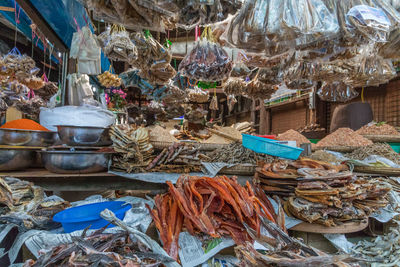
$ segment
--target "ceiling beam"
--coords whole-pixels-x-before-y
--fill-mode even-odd
[[[50,26],[43,17],[37,9],[31,4],[29,0],[16,0],[17,2],[20,6],[25,12],[32,21],[40,30],[52,44],[54,44],[55,48],[59,50],[60,52],[64,52],[68,51],[68,47],[67,46],[57,34]]]

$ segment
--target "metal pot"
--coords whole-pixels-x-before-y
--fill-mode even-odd
[[[35,161],[36,159],[36,153],[34,150],[14,149],[0,149],[0,171],[6,171],[23,170],[30,167]]]
[[[0,128],[0,145],[21,146],[25,146],[46,147],[54,144],[56,135],[56,132],[46,131],[27,130],[13,129],[6,129]]]
[[[58,134],[60,138],[63,143],[69,146],[108,146],[112,144],[109,133],[110,128],[98,127],[89,127],[75,126],[59,125],[56,126],[58,130]]]
[[[79,174],[94,173],[101,172],[107,170],[110,157],[112,153],[105,153],[89,151],[40,151],[41,155],[44,166],[47,170],[54,173],[73,174]]]

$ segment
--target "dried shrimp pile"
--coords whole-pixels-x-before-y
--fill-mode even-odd
[[[296,141],[297,146],[300,147],[300,145],[306,143],[310,143],[310,141],[304,136],[298,132],[294,130],[290,129],[290,130],[278,135],[277,140],[284,141]]]
[[[400,155],[393,150],[390,145],[389,145],[385,143],[375,143],[369,146],[361,147],[346,155],[348,158],[358,160],[363,160],[368,157],[372,155],[374,155],[381,156],[390,160],[397,164],[400,164]]]
[[[224,85],[223,89],[225,94],[228,95],[232,95],[236,96],[240,95],[245,91],[246,85],[245,81],[241,78],[234,78],[230,77],[226,82]]]
[[[112,126],[110,133],[113,144],[114,149],[117,154],[113,156],[112,165],[113,169],[122,171],[130,173],[136,171],[140,171],[144,167],[148,165],[151,161],[153,152],[153,147],[149,141],[149,132],[147,129],[140,127],[138,128],[133,125],[120,125]]]
[[[339,129],[327,136],[321,140],[316,144],[316,147],[326,147],[341,146],[356,147],[372,145],[372,141],[368,140],[352,130],[348,128],[339,128]]]
[[[243,147],[241,143],[232,143],[232,144],[217,149],[207,155],[209,158],[209,162],[222,162],[232,164],[250,164],[257,165],[257,162],[260,161],[271,162],[275,159],[271,156],[263,154],[258,154],[244,147]]]
[[[373,122],[364,126],[358,130],[356,132],[361,135],[400,135],[400,132],[396,130],[396,128],[386,123],[377,123]]]

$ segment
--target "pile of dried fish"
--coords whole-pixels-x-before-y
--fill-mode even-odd
[[[232,78],[232,77],[228,79],[224,85],[223,89],[225,94],[228,95],[232,95],[237,96],[242,95],[245,90],[246,86],[246,85],[245,81],[241,78]]]
[[[264,154],[259,154],[242,146],[242,143],[233,143],[226,146],[217,149],[207,155],[209,159],[205,161],[214,162],[222,162],[230,164],[248,164],[257,165],[257,161],[270,162],[274,161],[274,157]]]
[[[278,221],[282,222],[274,212],[273,207],[260,188],[253,188],[248,182],[246,187],[241,186],[235,178],[230,178],[223,176],[213,178],[207,177],[197,177],[181,176],[178,180],[175,187],[171,182],[167,182],[170,191],[165,195],[156,197],[156,204],[154,209],[150,211],[160,235],[161,239],[168,254],[176,260],[178,256],[178,239],[181,228],[185,228],[192,235],[203,233],[212,237],[231,236],[237,244],[242,244],[252,239],[245,231],[245,224],[259,234],[260,230],[260,216],[274,222]]]
[[[13,224],[17,225],[21,232],[32,229],[41,230],[39,229],[50,230],[59,228],[62,226],[52,220],[54,214],[69,207],[69,203],[62,201],[48,201],[44,200],[44,192],[42,188],[34,186],[32,183],[14,178],[8,177],[4,178],[0,178],[0,223]]]
[[[72,242],[57,246],[43,252],[36,261],[32,260],[25,261],[24,267],[55,266],[139,266],[150,267],[165,266],[164,263],[170,261],[167,257],[153,252],[144,245],[139,242],[127,231],[123,231],[116,233],[104,233],[105,228],[102,228],[89,235],[84,231],[81,236],[76,236],[72,237]]]
[[[308,266],[337,266],[348,267],[353,266],[342,261],[347,260],[352,260],[348,255],[337,255],[331,256],[311,247],[292,237],[280,229],[273,223],[263,218],[260,218],[262,229],[260,237],[259,235],[247,227],[247,230],[254,240],[265,247],[265,251],[261,252],[255,249],[253,244],[249,242],[235,247],[235,252],[238,259],[240,260],[239,267],[290,266],[299,266],[303,267]]]
[[[185,57],[182,61],[179,66],[179,70],[183,76],[186,76],[192,79],[203,81],[219,81],[228,78],[230,73],[232,69],[233,64],[229,56],[225,50],[218,44],[207,40],[200,40],[196,45]]]
[[[130,173],[137,171],[141,171],[152,161],[153,147],[149,141],[149,133],[147,129],[140,127],[139,128],[133,125],[124,124],[126,125],[120,125],[112,126],[110,131],[111,139],[113,142],[113,147],[116,153],[113,157],[112,162],[112,168],[118,170]]]
[[[356,132],[361,135],[400,135],[400,132],[396,130],[396,128],[384,122],[377,123],[373,122],[372,122],[357,130]]]
[[[22,82],[27,79],[34,77],[41,69],[36,68],[35,61],[30,57],[26,55],[21,55],[17,48],[15,48],[6,55],[0,59],[0,76],[11,78],[11,80],[15,78]]]
[[[302,220],[312,223],[318,223],[329,227],[339,225],[345,222],[365,220],[371,214],[379,209],[387,206],[388,202],[386,196],[391,189],[390,185],[377,179],[369,179],[358,178],[346,181],[344,184],[330,181],[322,178],[318,181],[302,181],[298,183],[296,190],[296,197],[290,197],[285,206],[287,212]]]
[[[314,152],[308,157],[310,158],[317,161],[322,161],[332,163],[341,163],[342,161],[336,157],[331,153],[327,152],[323,150],[318,150]]]
[[[389,233],[379,236],[375,238],[371,241],[363,240],[358,242],[352,249],[351,254],[356,258],[362,259],[372,264],[370,266],[398,266],[400,259],[400,247],[399,249],[400,239],[399,222],[395,219],[396,227],[391,227]]]
[[[294,195],[296,187],[301,179],[306,177],[316,179],[323,177],[331,179],[335,181],[346,181],[352,178],[352,173],[347,171],[348,169],[347,165],[333,165],[326,162],[322,162],[304,158],[294,161],[277,160],[271,163],[266,163],[261,167],[257,169],[255,179],[256,182],[261,184],[261,187],[266,193],[286,196],[290,196]]]
[[[320,148],[327,147],[343,146],[350,147],[359,147],[371,145],[374,144],[369,140],[363,137],[349,128],[339,128],[339,129],[324,138],[317,143],[316,146]]]
[[[57,86],[54,82],[46,82],[44,86],[40,89],[35,91],[35,94],[41,97],[43,100],[48,101],[49,101],[51,97],[55,95],[58,91],[59,88]]]
[[[351,153],[347,154],[346,157],[356,160],[363,160],[368,157],[372,155],[382,156],[383,157],[388,159],[397,164],[400,164],[400,155],[393,150],[390,145],[389,145],[385,143],[374,143],[374,144],[367,146],[358,148]]]
[[[300,145],[306,143],[310,143],[310,141],[304,136],[298,132],[294,130],[290,129],[290,130],[278,135],[277,140],[284,141],[296,141],[297,146],[300,147]]]
[[[177,172],[180,170],[185,170],[180,173],[184,173],[200,171],[200,161],[207,158],[205,155],[201,154],[198,148],[192,145],[183,143],[175,143],[168,148],[163,149],[159,155],[147,166],[146,171],[156,171]]]

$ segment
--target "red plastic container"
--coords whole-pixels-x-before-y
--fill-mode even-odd
[[[270,139],[276,140],[276,136],[274,135],[256,135],[259,137]]]

